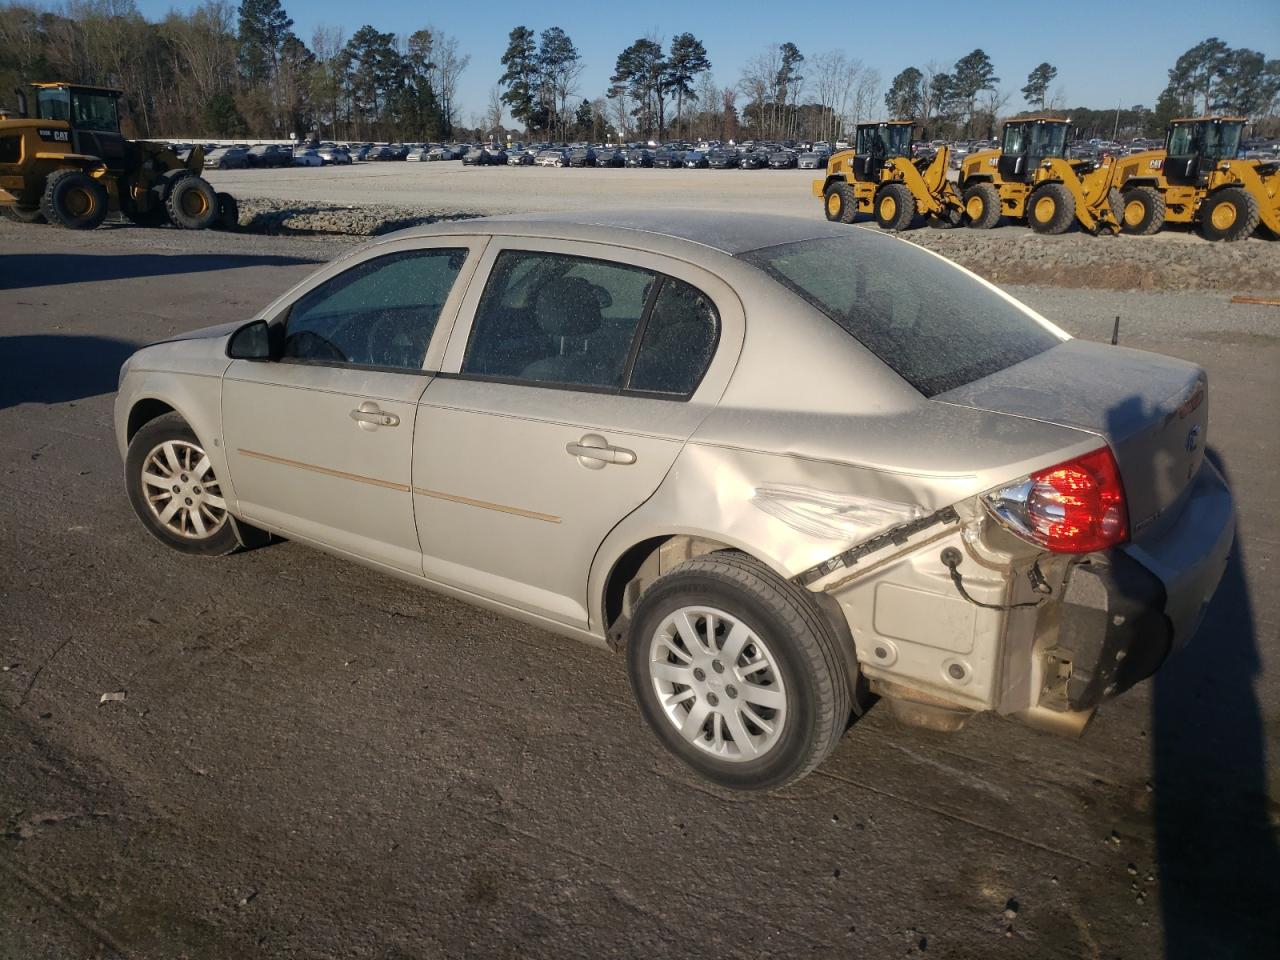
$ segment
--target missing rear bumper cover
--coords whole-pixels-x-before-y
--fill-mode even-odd
[[[853,567],[862,559],[887,547],[903,545],[920,532],[937,525],[958,522],[959,516],[953,507],[946,507],[930,515],[900,524],[794,576],[791,580],[801,586],[807,586],[838,570]]]

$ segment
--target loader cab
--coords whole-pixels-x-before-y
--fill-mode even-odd
[[[1246,119],[1226,117],[1203,117],[1199,118],[1174,120],[1168,130],[1166,140],[1166,156],[1163,166],[1164,177],[1171,182],[1183,184],[1202,183],[1221,161],[1236,159]]]
[[[914,127],[913,123],[902,121],[883,122],[858,124],[856,128],[854,168],[855,177],[862,180],[877,180],[884,165],[890,158],[903,157],[910,158]]]
[[[125,157],[124,139],[120,132],[118,102],[121,92],[113,89],[73,85],[61,83],[35,83],[36,119],[66,123],[70,128],[69,146],[73,152],[101,158],[110,167],[120,167]]]
[[[1069,121],[1049,118],[1035,118],[1008,122],[1004,126],[1001,150],[997,165],[1001,178],[1007,181],[1030,182],[1035,170],[1046,158],[1061,158],[1065,156],[1066,135]]]

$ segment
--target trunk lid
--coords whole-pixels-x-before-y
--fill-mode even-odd
[[[932,400],[1076,428],[1098,435],[1110,444],[1120,469],[1125,488],[1131,540],[1159,534],[1177,516],[1204,458],[1208,413],[1207,380],[1204,370],[1195,364],[1142,351],[1073,339],[982,379],[937,396]]]

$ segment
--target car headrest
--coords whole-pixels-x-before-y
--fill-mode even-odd
[[[560,278],[549,283],[540,290],[537,297],[537,313],[539,325],[546,334],[556,337],[585,336],[598,330],[602,322],[601,306],[591,283],[584,278]]]

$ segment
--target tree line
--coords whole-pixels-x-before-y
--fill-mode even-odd
[[[470,59],[449,34],[426,26],[405,37],[364,25],[348,39],[340,29],[319,27],[307,43],[293,31],[294,22],[279,0],[244,0],[237,6],[225,0],[206,0],[188,13],[173,11],[155,23],[143,17],[132,0],[70,0],[54,10],[10,2],[0,5],[0,90],[8,91],[29,81],[67,80],[122,89],[122,124],[128,133],[141,137],[199,136],[278,139],[316,134],[331,139],[437,139],[453,136],[458,117],[456,86]]]
[[[187,13],[173,11],[156,22],[144,18],[133,0],[68,0],[54,9],[10,1],[0,3],[0,91],[34,80],[65,79],[123,89],[122,121],[128,133],[143,137],[197,136],[282,139],[316,134],[334,140],[434,140],[518,136],[559,141],[699,138],[833,140],[847,136],[854,123],[872,118],[914,119],[926,138],[993,137],[1002,118],[1034,112],[1072,117],[1076,136],[1158,136],[1173,116],[1225,111],[1253,118],[1258,133],[1280,134],[1280,60],[1209,37],[1177,58],[1155,107],[1067,108],[1053,63],[1039,63],[1020,88],[1023,103],[1013,105],[990,57],[979,48],[946,65],[935,62],[904,67],[885,88],[877,71],[837,49],[806,56],[793,42],[771,43],[745,63],[736,82],[718,86],[706,44],[690,32],[640,37],[617,54],[607,87],[593,97],[582,95],[583,55],[562,26],[512,28],[485,109],[463,121],[457,97],[458,79],[471,62],[454,37],[429,25],[403,36],[366,24],[347,37],[341,29],[321,26],[305,41],[280,0],[207,0]]]

